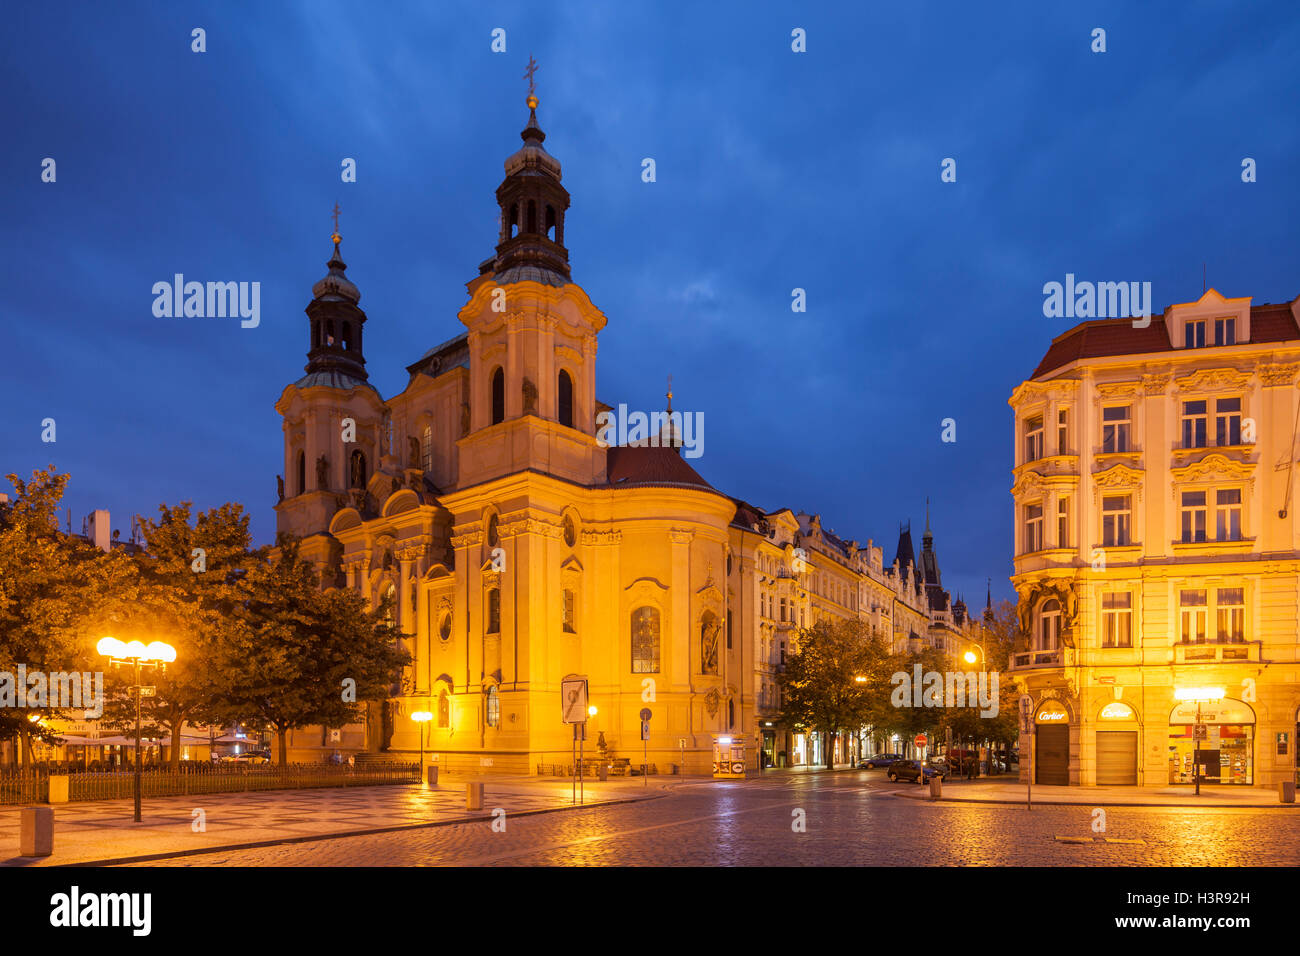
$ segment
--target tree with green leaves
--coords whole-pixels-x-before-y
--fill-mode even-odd
[[[158,520],[142,520],[145,550],[136,557],[144,597],[121,639],[161,639],[177,648],[177,660],[162,670],[150,670],[144,681],[155,688],[155,695],[140,701],[145,735],[169,737],[169,761],[173,769],[180,769],[182,727],[187,723],[218,718],[218,709],[212,702],[223,692],[222,643],[230,638],[229,616],[240,597],[239,581],[247,566],[259,558],[250,549],[249,519],[238,504],[228,503],[191,517],[192,503],[184,501],[173,507],[160,504]],[[135,724],[135,691],[124,668],[112,682],[114,692],[105,713],[109,726],[133,731]]]
[[[387,621],[387,605],[368,610],[362,597],[354,592],[334,589],[321,590],[317,568],[301,557],[297,541],[285,538],[269,556],[250,564],[239,583],[240,597],[231,610],[231,639],[223,644],[222,663],[225,673],[216,706],[230,718],[271,726],[278,738],[278,763],[287,763],[287,732],[314,725],[341,726],[359,718],[361,701],[385,699],[411,657],[400,647],[400,631]]]
[[[63,533],[58,526],[58,508],[69,477],[50,466],[25,481],[12,474],[7,476],[16,491],[13,500],[0,507],[0,670],[13,674],[22,663],[29,672],[66,673],[101,670],[104,663],[94,652],[94,644],[117,614],[126,613],[139,598],[138,579],[128,557],[121,552],[105,553],[82,539]],[[56,744],[59,739],[46,722],[52,718],[80,718],[84,715],[53,706],[0,709],[0,737],[18,737],[23,760],[30,763],[33,738]]]
[[[833,739],[843,729],[855,729],[870,722],[879,708],[879,696],[887,679],[881,665],[885,657],[881,642],[864,622],[853,620],[838,620],[833,622],[821,621],[800,631],[793,654],[788,657],[780,678],[783,704],[781,717],[791,726],[801,726],[823,734],[827,742],[824,752],[827,768],[833,766]]]

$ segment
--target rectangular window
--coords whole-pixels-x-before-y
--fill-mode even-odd
[[[1206,344],[1206,323],[1203,319],[1199,321],[1190,321],[1185,324],[1185,348],[1203,348]]]
[[[1109,648],[1132,648],[1132,596],[1130,592],[1104,594],[1102,610],[1103,628],[1103,637],[1102,646]]]
[[[1057,548],[1069,548],[1069,497],[1058,498],[1058,511]]]
[[[1201,448],[1206,447],[1207,404],[1205,400],[1183,402],[1182,411],[1182,448]]]
[[[1025,420],[1025,462],[1034,461],[1043,458],[1044,427],[1043,422],[1043,417],[1039,415]]]
[[[576,633],[576,627],[575,626],[574,591],[566,589],[563,592],[563,613],[562,622],[563,630],[568,633]]]
[[[500,632],[500,592],[498,588],[493,588],[488,591],[488,603],[487,624],[486,633],[491,634],[495,634]]]
[[[1217,640],[1221,642],[1241,643],[1245,642],[1244,629],[1244,588],[1218,588],[1216,592],[1217,625],[1216,634]]]
[[[1218,345],[1231,345],[1235,344],[1235,318],[1215,319],[1215,343]]]
[[[1131,405],[1107,407],[1103,409],[1103,424],[1102,447],[1103,453],[1127,452],[1130,446],[1129,442],[1131,419]]]
[[[1215,411],[1216,445],[1221,446],[1235,446],[1241,444],[1241,398],[1221,398],[1216,401]]]
[[[1128,546],[1131,542],[1131,496],[1103,496],[1102,505],[1102,542],[1104,547],[1119,547]]]
[[[1181,541],[1185,543],[1204,542],[1206,538],[1206,491],[1198,492],[1183,492],[1181,506]]]
[[[1239,541],[1242,536],[1241,525],[1242,509],[1240,489],[1218,489],[1216,493],[1216,540]]]
[[[1063,456],[1069,454],[1068,449],[1068,413],[1067,409],[1058,409],[1058,416],[1057,441],[1057,454]]]
[[[433,472],[433,464],[432,433],[431,426],[426,425],[423,430],[423,435],[421,451],[422,451],[422,462],[423,470],[427,473]]]
[[[1042,549],[1042,528],[1043,510],[1041,504],[1025,506],[1025,529],[1024,552],[1029,553],[1037,552]]]
[[[1180,590],[1180,639],[1182,643],[1205,643],[1207,617],[1206,592],[1203,588],[1199,590]]]

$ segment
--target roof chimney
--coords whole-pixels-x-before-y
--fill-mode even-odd
[[[110,519],[109,511],[104,509],[97,509],[87,519],[89,528],[87,536],[95,546],[106,552],[111,551],[111,542]]]

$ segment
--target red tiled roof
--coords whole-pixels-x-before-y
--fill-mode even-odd
[[[1080,359],[1173,351],[1163,316],[1154,316],[1147,328],[1135,328],[1130,318],[1086,321],[1055,338],[1031,377],[1035,379]],[[1251,308],[1250,343],[1279,342],[1300,339],[1300,334],[1289,304],[1265,304]]]
[[[691,467],[675,448],[663,446],[615,446],[607,449],[607,472],[608,484],[616,486],[647,485],[685,485],[712,491],[716,490]]]

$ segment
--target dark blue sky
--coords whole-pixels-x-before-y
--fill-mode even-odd
[[[910,517],[919,535],[929,494],[945,585],[976,603],[991,575],[996,596],[1010,596],[1012,418],[1006,399],[1071,320],[1042,317],[1042,284],[1065,277],[1152,281],[1156,309],[1200,296],[1202,264],[1221,293],[1277,303],[1300,295],[1296,54],[1300,15],[1294,3],[1038,3],[666,4],[51,4],[10,9],[0,42],[5,356],[0,470],[25,474],[50,462],[69,473],[74,527],[91,508],[107,507],[126,536],[132,512],[154,514],[159,501],[243,502],[261,542],[274,537],[275,475],[283,468],[277,395],[303,372],[311,284],[326,272],[332,203],[342,203],[343,251],[369,317],[364,345],[372,382],[388,397],[406,385],[405,364],[459,332],[465,285],[496,240],[495,188],[526,120],[524,70],[530,52],[538,58],[539,119],[574,199],[565,225],[574,278],[610,318],[600,340],[597,393],[603,401],[658,409],[671,371],[678,408],[706,413],[705,456],[693,464],[716,486],[763,506],[815,510],[839,535],[882,542],[891,561],[900,520]],[[242,330],[235,319],[155,319],[151,286],[179,271],[191,279],[260,281],[262,325]],[[358,160],[358,183],[340,183],[342,157]],[[191,53],[191,28],[207,29],[207,53]],[[957,443],[940,442],[942,418],[958,420]],[[1258,161],[1258,183],[1241,183],[1242,158]],[[57,419],[57,444],[39,441],[43,418]],[[792,288],[807,289],[808,312],[791,313]],[[957,183],[939,182],[944,157],[957,159]],[[1092,28],[1107,30],[1107,53],[1090,52]],[[489,51],[494,27],[507,29],[507,53]],[[57,183],[39,181],[44,157],[57,160]],[[807,30],[807,53],[790,51],[792,28]],[[641,182],[642,158],[656,159],[658,182]]]

